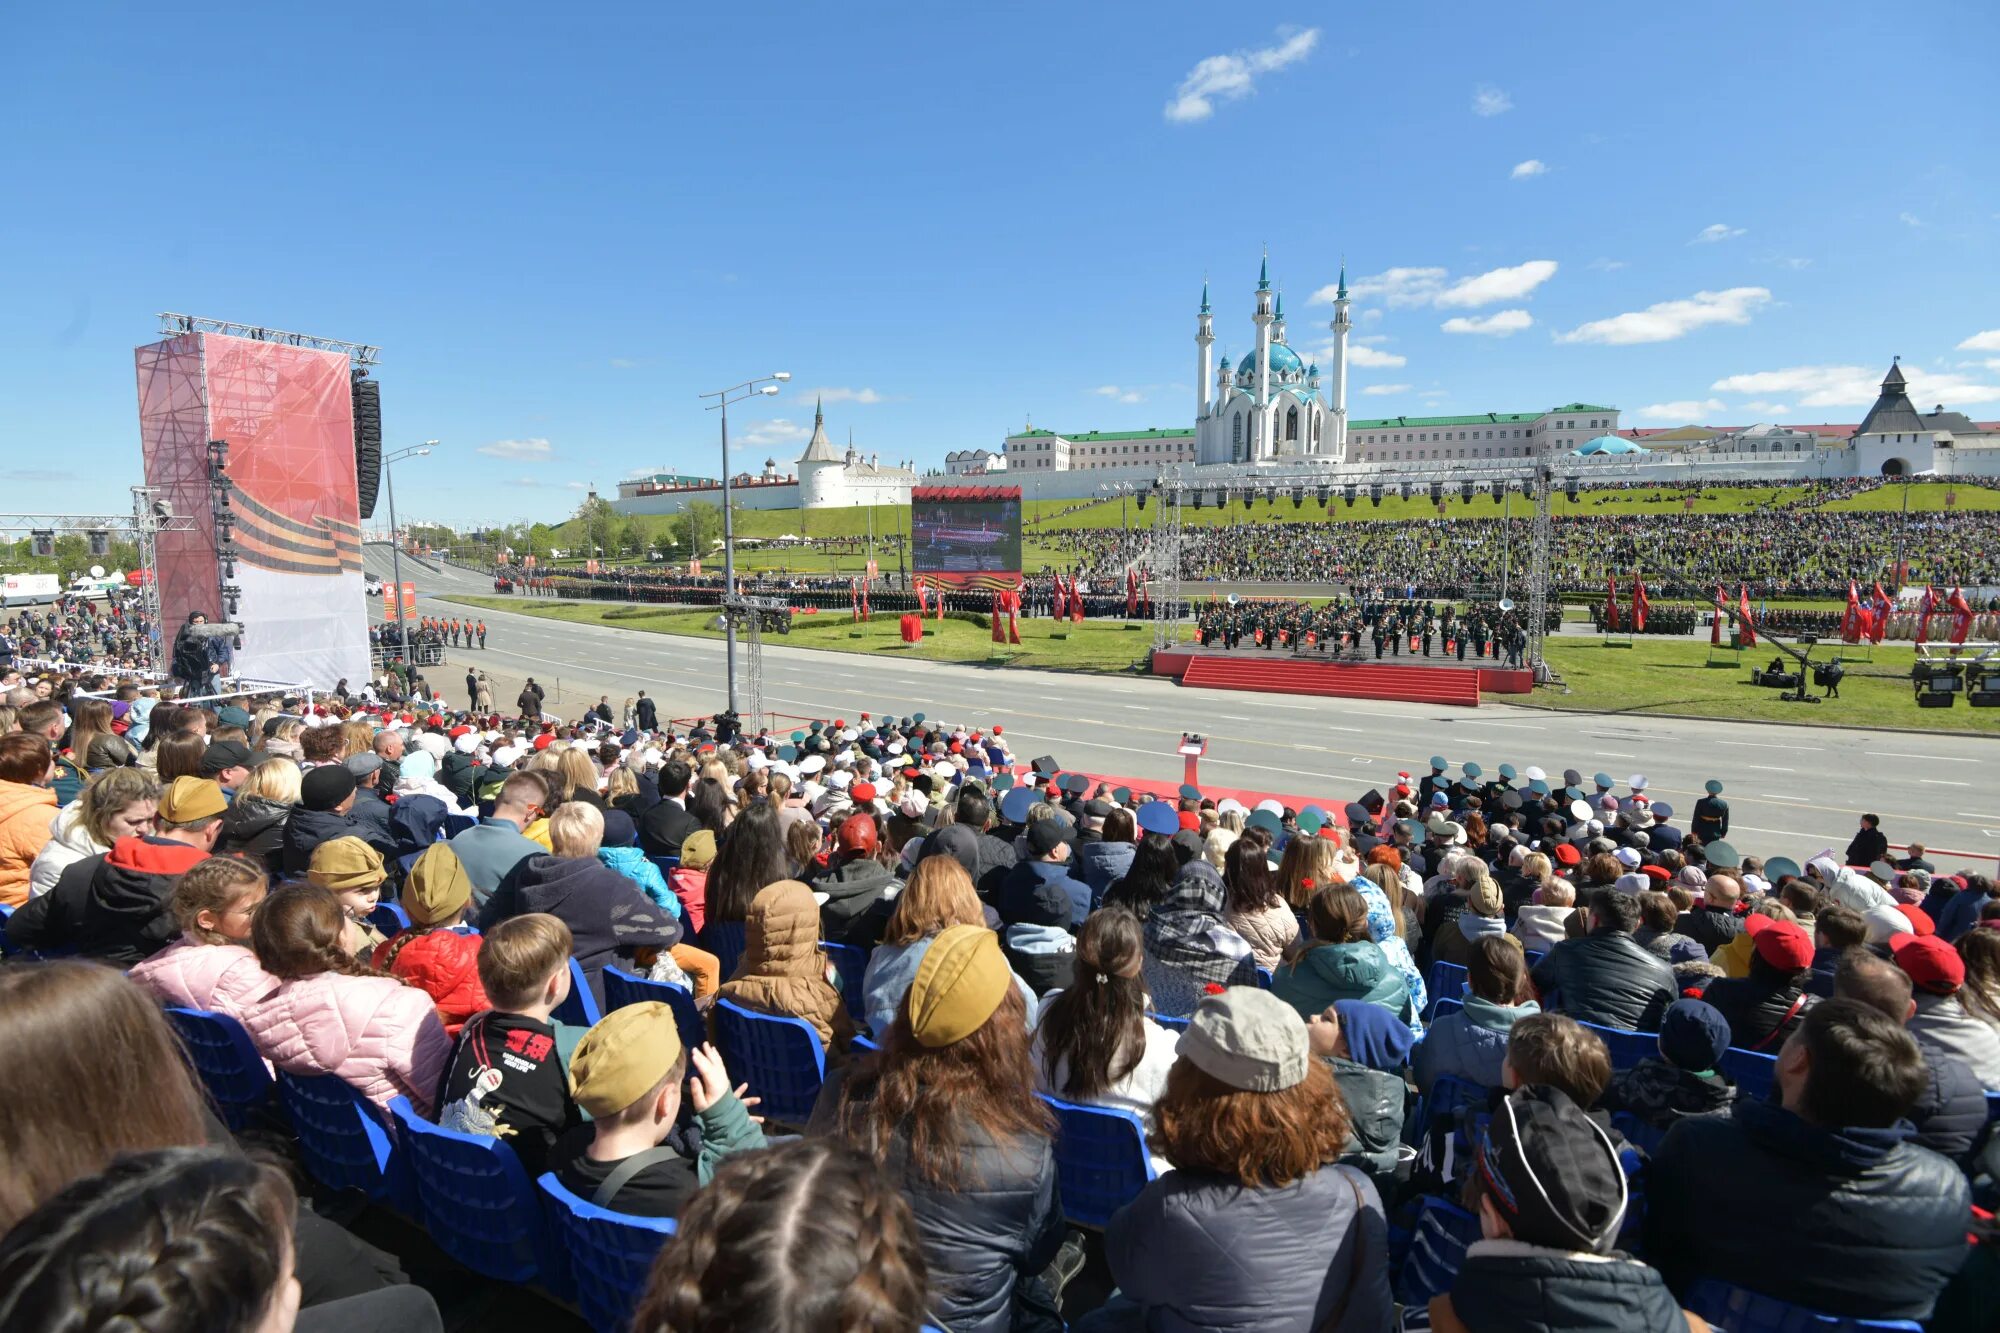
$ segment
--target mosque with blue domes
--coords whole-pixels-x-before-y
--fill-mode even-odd
[[[1260,270],[1252,319],[1255,330],[1254,348],[1233,365],[1226,351],[1218,366],[1211,363],[1215,340],[1212,309],[1206,283],[1197,319],[1197,400],[1195,460],[1202,465],[1310,459],[1343,462],[1346,454],[1346,358],[1351,319],[1343,265],[1335,299],[1333,355],[1327,398],[1322,396],[1321,370],[1289,346],[1281,294],[1272,290],[1266,258]]]

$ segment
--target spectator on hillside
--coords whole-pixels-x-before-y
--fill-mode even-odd
[[[1157,1109],[1160,1149],[1175,1166],[1114,1215],[1105,1235],[1105,1255],[1119,1292],[1104,1307],[1074,1323],[1078,1333],[1122,1333],[1150,1328],[1319,1329],[1385,1330],[1392,1323],[1384,1214],[1376,1189],[1365,1174],[1337,1164],[1349,1141],[1349,1120],[1326,1060],[1313,1058],[1306,1025],[1292,1009],[1268,993],[1239,985],[1204,1000],[1192,1019]]]
[[[1923,1090],[1927,1075],[1917,1043],[1893,1019],[1857,1001],[1837,997],[1815,1006],[1778,1056],[1776,1102],[1738,1100],[1730,1116],[1688,1118],[1672,1130],[1651,1163],[1645,1230],[1646,1253],[1679,1294],[1698,1278],[1720,1279],[1796,1305],[1849,1318],[1924,1320],[1947,1281],[1963,1261],[1970,1191],[1963,1175],[1946,1158],[1905,1141],[1902,1120]],[[1781,1220],[1753,1247],[1715,1220],[1750,1215]]]
[[[297,1075],[337,1074],[382,1109],[397,1096],[407,1096],[420,1115],[430,1115],[450,1042],[427,994],[362,966],[342,947],[345,919],[334,894],[314,885],[291,885],[272,892],[254,916],[251,939],[258,962],[281,984],[243,1015],[244,1026],[264,1058]]]
[[[926,951],[941,932],[954,925],[987,925],[986,916],[963,865],[950,855],[922,859],[897,898],[880,943],[872,952],[863,978],[863,1017],[874,1034],[885,1034],[894,1022]],[[1034,991],[1017,978],[1017,985],[1028,1012],[1033,1013]]]
[[[547,913],[561,919],[573,936],[572,952],[594,994],[602,1004],[602,971],[608,965],[628,966],[636,949],[670,949],[681,937],[680,925],[673,915],[655,906],[633,882],[596,859],[603,833],[603,817],[594,806],[571,801],[559,807],[549,820],[553,852],[524,860],[482,908],[478,921],[483,931],[508,918],[526,913]]]
[[[1279,882],[1269,863],[1270,835],[1263,828],[1248,828],[1226,849],[1222,871],[1227,891],[1224,918],[1226,924],[1250,944],[1257,967],[1274,972],[1299,936],[1299,920],[1280,892]]]
[[[492,815],[481,819],[476,827],[463,830],[450,839],[450,848],[462,863],[471,882],[475,908],[482,908],[500,885],[526,858],[541,853],[546,849],[523,836],[525,828],[545,813],[546,788],[537,776],[519,772],[505,779],[499,790]]]
[[[154,831],[161,788],[143,769],[119,768],[99,774],[84,787],[79,800],[60,809],[49,826],[52,835],[32,864],[29,881],[30,896],[39,896],[52,890],[64,870],[82,860],[105,854],[119,838],[149,834]]]
[[[1907,1025],[1912,1035],[1964,1058],[1986,1091],[2000,1090],[2000,1032],[1967,1010],[1960,996],[1967,978],[1963,960],[1952,946],[1936,936],[1897,935],[1889,941],[1895,962],[1912,980],[1916,1012]]]
[[[1923,1088],[1906,1116],[1916,1131],[1911,1141],[1966,1165],[1977,1142],[1982,1138],[1988,1118],[1985,1094],[1976,1075],[1962,1057],[1928,1040],[1921,1032],[1912,1032],[1924,1059],[1927,1077]],[[1863,949],[1840,960],[1833,994],[1874,1007],[1905,1029],[1916,1011],[1910,977],[1893,963]]]
[[[1275,971],[1270,991],[1306,1019],[1319,1014],[1341,999],[1357,999],[1377,1004],[1399,1019],[1411,1014],[1410,999],[1402,977],[1391,965],[1383,949],[1370,938],[1364,901],[1354,889],[1340,884],[1316,889],[1307,906],[1307,926],[1311,937],[1296,956]]]
[[[1684,1117],[1725,1113],[1730,1108],[1737,1091],[1717,1069],[1731,1039],[1727,1018],[1703,1000],[1681,999],[1670,1005],[1663,1017],[1655,1056],[1648,1056],[1630,1069],[1615,1072],[1599,1102],[1606,1111],[1630,1113],[1654,1129],[1664,1131]]]
[[[209,855],[226,805],[214,782],[182,777],[169,785],[160,799],[157,833],[121,838],[106,855],[80,860],[63,872],[53,890],[22,905],[7,922],[8,943],[15,949],[75,949],[80,955],[127,967],[166,947],[179,932],[169,907],[177,877]]]
[[[1636,943],[1631,936],[1640,919],[1637,897],[1614,889],[1600,889],[1592,900],[1589,935],[1557,944],[1532,971],[1531,978],[1545,1007],[1582,1021],[1624,1030],[1656,1031],[1663,1013],[1679,992],[1674,976],[1666,964]]]
[[[621,1215],[674,1217],[712,1177],[718,1164],[729,1155],[764,1148],[765,1136],[731,1086],[721,1055],[711,1044],[684,1051],[671,1007],[661,1002],[642,1002],[617,1009],[591,1028],[575,1049],[570,1065],[575,1102],[593,1121],[571,1129],[553,1151],[549,1163],[558,1180],[575,1195]],[[683,1082],[697,1132],[690,1134],[679,1125]]]
[[[1532,992],[1522,948],[1507,936],[1490,936],[1474,945],[1468,958],[1468,990],[1459,1011],[1434,1017],[1412,1058],[1412,1076],[1420,1092],[1428,1093],[1440,1077],[1454,1076],[1484,1087],[1499,1087],[1502,1083],[1509,1034],[1516,1023],[1541,1012]]]
[[[677,1230],[660,1254],[631,1323],[633,1333],[728,1333],[732,1330],[793,1328],[888,1329],[901,1327],[931,1299],[930,1277],[912,1207],[865,1157],[829,1140],[811,1138],[729,1158],[679,1214]]]
[[[173,944],[131,967],[129,977],[166,1005],[223,1013],[239,1020],[279,982],[260,966],[249,946],[255,914],[268,894],[268,880],[256,864],[220,856],[205,859],[180,876],[172,894],[171,910],[181,935]]]
[[[1810,977],[1814,951],[1810,936],[1797,924],[1754,913],[1745,920],[1745,933],[1753,943],[1746,976],[1741,979],[1726,977],[1712,981],[1702,992],[1702,999],[1721,1013],[1730,1028],[1730,1046],[1750,1051],[1775,1051],[1798,1025],[1817,999],[1804,989]]]
[[[831,965],[819,943],[819,912],[810,889],[796,880],[781,880],[762,889],[753,900],[746,919],[745,950],[734,973],[719,986],[718,997],[753,1010],[800,1019],[812,1025],[823,1047],[843,1055],[854,1030],[838,988],[829,979]]]
[[[1026,1027],[1028,1011],[992,932],[982,926],[954,925],[940,931],[924,954],[903,1006],[884,1036],[881,1055],[829,1084],[814,1111],[810,1133],[831,1134],[869,1157],[897,1183],[911,1203],[932,1277],[930,1312],[942,1325],[966,1333],[998,1333],[1011,1328],[1061,1328],[1058,1295],[1043,1274],[1066,1248],[1053,1148],[1054,1118],[1035,1094]],[[1056,1276],[1072,1277],[1084,1257],[1076,1246]]]
[[[1065,1100],[1132,1111],[1144,1121],[1157,1172],[1172,1169],[1158,1148],[1154,1107],[1165,1088],[1180,1036],[1151,1019],[1142,973],[1143,931],[1136,917],[1122,908],[1106,907],[1088,917],[1078,937],[1073,984],[1044,1002],[1036,1027],[1032,1053],[1038,1089]]]
[[[1629,1195],[1617,1144],[1559,1089],[1533,1086],[1514,1093],[1502,1103],[1479,1138],[1470,1193],[1483,1238],[1470,1245],[1449,1291],[1429,1301],[1430,1326],[1442,1333],[1521,1327],[1560,1333],[1689,1333],[1707,1326],[1682,1311],[1655,1268],[1613,1250],[1626,1217]]]

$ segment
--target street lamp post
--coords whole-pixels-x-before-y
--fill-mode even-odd
[[[382,459],[382,468],[388,501],[392,555],[392,575],[394,582],[390,600],[394,608],[398,638],[406,665],[410,660],[405,611],[402,598],[403,585],[400,575],[400,535],[395,514],[392,463],[406,458],[429,455],[440,442],[436,440],[430,440],[421,445],[404,449]]]
[[[736,663],[737,647],[736,624],[726,605],[734,590],[733,539],[733,519],[730,505],[731,469],[727,429],[727,405],[760,395],[776,395],[781,383],[790,380],[789,372],[776,372],[718,391],[698,395],[716,400],[704,409],[720,411],[722,476],[721,489],[723,516],[724,567],[724,588],[723,592],[726,653],[726,691],[728,712],[736,714],[738,701]],[[801,494],[802,513],[805,497]],[[690,536],[695,535],[690,523]]]

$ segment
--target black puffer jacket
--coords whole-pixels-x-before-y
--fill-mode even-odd
[[[895,876],[879,862],[863,857],[846,861],[812,879],[809,887],[828,896],[820,908],[821,939],[871,950],[879,939],[893,899],[884,904],[883,894],[899,884]]]
[[[282,873],[288,878],[303,877],[309,868],[313,851],[322,843],[343,836],[361,837],[381,852],[385,830],[376,823],[359,819],[352,815],[295,807],[284,828],[280,854]],[[387,850],[394,850],[392,841]]]
[[[1367,1172],[1378,1184],[1394,1181],[1405,1118],[1406,1086],[1399,1075],[1382,1072],[1354,1060],[1335,1058],[1330,1061],[1342,1098],[1351,1114],[1351,1133],[1342,1162]]]
[[[286,824],[293,807],[275,803],[256,796],[238,796],[221,818],[221,830],[214,849],[216,855],[235,855],[261,865],[275,882],[283,874],[282,845]]]
[[[1711,956],[1743,930],[1743,922],[1730,909],[1701,906],[1679,915],[1674,932],[1692,937],[1704,946]]]
[[[1819,998],[1805,993],[1802,982],[1810,976],[1809,970],[1796,977],[1776,971],[1759,957],[1751,957],[1749,975],[1743,978],[1716,978],[1702,991],[1702,999],[1721,1012],[1730,1025],[1732,1047],[1774,1054]]]
[[[548,912],[568,925],[574,938],[572,951],[600,1005],[603,1001],[602,972],[607,964],[624,964],[638,948],[668,949],[681,940],[679,921],[648,899],[632,880],[594,858],[571,858],[540,854],[526,857],[505,879],[483,908],[477,921],[482,932],[515,915]]]
[[[1558,943],[1534,969],[1531,977],[1545,1007],[1581,1021],[1624,1030],[1657,1031],[1666,1008],[1678,996],[1677,984],[1671,968],[1628,935],[1607,926],[1581,938]]]
[[[1718,1278],[1806,1308],[1853,1318],[1924,1320],[1952,1274],[1964,1262],[1970,1191],[1965,1177],[1950,1160],[1906,1141],[1907,1123],[1888,1130],[1816,1127],[1774,1102],[1738,1101],[1731,1117],[1692,1117],[1675,1126],[1650,1163],[1645,1253],[1679,1294],[1698,1278]],[[1745,1246],[1739,1232],[1716,1221],[1740,1216],[1770,1219],[1759,1245]]]
[[[1621,1254],[1590,1256],[1533,1246],[1515,1239],[1474,1241],[1449,1293],[1432,1300],[1432,1327],[1440,1330],[1460,1328],[1485,1333],[1682,1333],[1690,1326],[1656,1268]]]
[[[119,839],[107,854],[77,861],[65,869],[50,892],[29,899],[7,922],[7,939],[13,949],[75,949],[78,954],[125,968],[144,960],[171,943],[180,933],[169,907],[178,876],[208,856],[203,849],[166,839],[134,836]]]

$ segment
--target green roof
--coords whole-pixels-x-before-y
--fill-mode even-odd
[[[1188,438],[1195,434],[1191,427],[1182,429],[1097,432],[1066,434],[1039,429],[1008,436],[1009,439],[1056,436],[1074,442],[1097,442]]]
[[[1570,403],[1550,409],[1551,413],[1608,412],[1617,410],[1606,406],[1583,403]]]
[[[1545,413],[1488,413],[1475,415],[1427,417],[1401,417],[1349,421],[1348,431],[1363,430],[1441,427],[1504,424],[1528,424],[1540,419]]]

